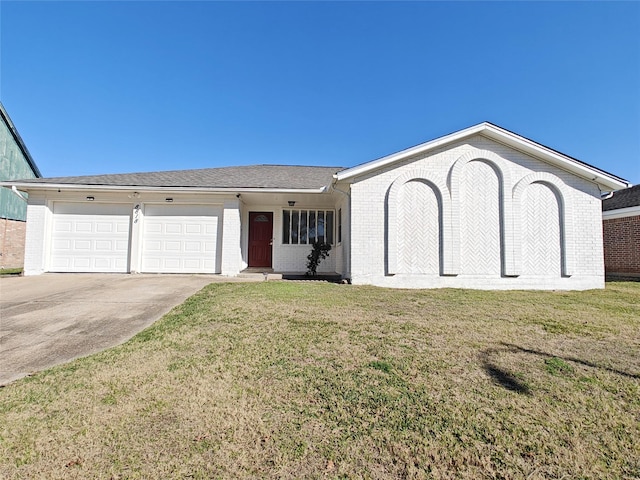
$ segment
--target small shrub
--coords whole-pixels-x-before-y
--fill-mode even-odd
[[[317,241],[313,243],[311,253],[307,257],[307,269],[306,276],[315,276],[317,273],[317,268],[321,261],[329,256],[329,252],[331,249],[331,245],[327,243]]]

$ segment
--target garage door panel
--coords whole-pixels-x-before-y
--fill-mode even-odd
[[[162,250],[162,242],[158,240],[145,240],[143,250],[146,252],[161,252]]]
[[[54,239],[52,243],[52,248],[56,250],[67,250],[71,249],[72,243],[70,240],[66,239]]]
[[[95,250],[98,252],[102,252],[117,251],[117,246],[116,242],[104,240],[100,240],[95,242]]]
[[[188,259],[188,258],[184,260],[184,263],[185,267],[190,268],[199,268],[200,266],[199,260],[197,259]]]
[[[111,233],[115,231],[117,227],[117,225],[112,224],[114,223],[108,223],[100,222],[95,225],[97,234],[98,233]]]
[[[161,269],[161,263],[160,258],[145,258],[143,261],[142,271],[147,272],[159,272]]]
[[[179,242],[174,242],[166,241],[168,242],[164,242],[164,251],[167,252],[171,253],[176,252],[180,252],[181,250],[181,243]]]
[[[105,268],[109,268],[111,265],[111,261],[110,259],[102,258],[96,258],[94,263],[96,267],[97,268],[101,269]]]
[[[203,225],[199,224],[186,224],[185,227],[185,233],[189,235],[190,234],[200,235],[204,233],[203,230]]]
[[[145,220],[145,232],[149,234],[158,234],[162,233],[162,225],[156,222],[149,220]]]
[[[60,221],[54,225],[54,233],[59,232],[72,232],[73,226],[72,228],[72,223],[68,221]]]
[[[78,251],[91,251],[91,247],[92,247],[91,241],[87,240],[80,240],[72,242],[72,248],[70,249],[71,253],[73,250]]]
[[[64,259],[59,258],[55,259],[52,259],[51,264],[52,270],[57,271],[61,268],[67,268],[70,264],[70,259]]]
[[[130,234],[130,207],[126,205],[71,203],[67,204],[55,202],[54,206],[53,227],[53,237],[51,253],[50,271],[69,272],[115,272],[124,273],[128,271],[129,238]]]
[[[164,267],[168,270],[179,269],[181,265],[180,264],[180,260],[176,258],[166,258],[168,259],[164,259],[163,264],[164,262]]]
[[[90,222],[84,222],[76,218],[74,218],[75,222],[72,226],[72,230],[76,232],[77,233],[90,233],[92,230],[92,226]]]
[[[165,226],[165,233],[169,235],[173,234],[176,235],[180,235],[182,232],[182,225],[177,224],[173,223],[167,223]]]
[[[87,257],[83,258],[84,257],[79,257],[71,260],[69,264],[70,264],[71,268],[86,268],[86,269],[90,268],[91,264],[91,259]]]
[[[145,209],[143,241],[142,271],[152,273],[216,273],[217,241],[219,220],[221,209],[215,206],[191,205],[147,205]]]
[[[190,253],[205,253],[205,249],[203,248],[203,244],[200,242],[193,242],[185,241],[184,246],[184,248],[185,252]]]
[[[119,240],[115,242],[115,251],[122,252],[126,252],[128,253],[129,248],[129,244],[128,240]]]

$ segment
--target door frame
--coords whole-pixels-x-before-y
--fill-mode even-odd
[[[247,266],[250,268],[273,268],[273,250],[275,238],[274,236],[275,222],[275,215],[273,211],[263,210],[250,210],[247,215],[248,221],[247,246]],[[253,214],[266,214],[270,216],[271,222],[271,228],[270,243],[271,249],[269,257],[270,259],[269,266],[258,266],[252,265],[251,250],[252,228],[252,223],[251,219]]]

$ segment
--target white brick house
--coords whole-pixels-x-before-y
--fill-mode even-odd
[[[483,123],[353,168],[277,166],[269,165],[149,173],[39,179],[11,182],[29,194],[25,275],[54,271],[210,273],[235,276],[248,267],[283,272],[303,273],[313,239],[333,244],[330,257],[321,263],[319,272],[335,272],[357,284],[422,288],[445,287],[515,289],[575,289],[602,288],[604,281],[600,192],[626,187],[627,181],[489,123]]]

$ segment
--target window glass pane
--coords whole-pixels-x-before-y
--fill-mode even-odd
[[[326,229],[326,243],[332,244],[334,243],[333,238],[333,217],[334,213],[331,211],[327,211],[326,214],[325,231]]]
[[[291,210],[291,244],[299,244],[299,210]]]
[[[315,242],[317,233],[316,232],[316,212],[314,211],[309,211],[309,224],[308,228],[309,234],[309,242],[310,244]]]
[[[318,214],[317,224],[318,236],[318,241],[323,242],[325,242],[325,212],[323,211],[319,211]]]
[[[288,210],[284,210],[283,213],[283,232],[282,243],[285,244],[289,244],[290,242],[290,211]]]
[[[300,212],[300,236],[299,243],[302,244],[306,244],[307,242],[307,232],[308,234],[307,225],[308,225],[307,220],[307,216],[308,212],[304,210],[303,210],[301,211]]]

